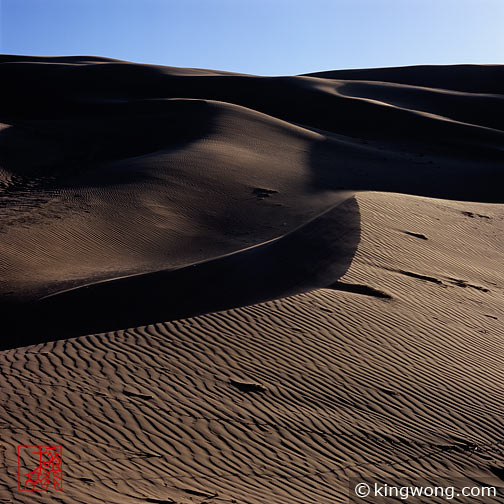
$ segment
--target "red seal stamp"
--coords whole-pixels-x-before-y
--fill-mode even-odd
[[[46,491],[51,488],[57,491],[62,491],[63,462],[61,445],[18,445],[17,449],[18,453],[18,490],[23,491]]]

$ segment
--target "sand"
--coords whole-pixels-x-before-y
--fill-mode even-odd
[[[377,497],[358,500],[349,488],[355,483],[461,485],[461,481],[498,486],[500,496],[472,498],[471,502],[504,502],[502,339],[504,272],[503,119],[502,66],[413,67],[340,71],[289,77],[264,77],[146,65],[92,57],[47,58],[3,56],[0,71],[7,88],[1,96],[0,163],[0,301],[2,309],[0,433],[0,502],[167,503],[282,503],[391,502]],[[60,492],[20,492],[17,488],[17,444],[53,444],[64,446],[64,489]]]

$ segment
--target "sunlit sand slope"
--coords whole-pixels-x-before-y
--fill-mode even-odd
[[[322,289],[270,302],[194,318],[4,351],[2,355],[2,477],[1,496],[16,502],[54,502],[55,494],[22,495],[13,489],[17,472],[15,444],[61,443],[65,451],[65,490],[56,496],[68,503],[212,502],[308,504],[349,502],[348,479],[400,485],[427,483],[438,485],[495,484],[501,493],[499,498],[474,498],[471,502],[502,502],[504,461],[501,430],[503,420],[502,348],[504,311],[502,300],[504,289],[502,238],[504,230],[504,206],[454,202],[383,193],[361,193],[357,198],[362,217],[361,241],[351,268],[332,289]]]

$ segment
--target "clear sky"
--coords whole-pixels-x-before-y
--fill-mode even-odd
[[[12,54],[51,55],[98,55],[139,62],[178,66],[207,68],[265,75],[295,74],[321,70],[423,64],[486,63],[504,63],[504,0],[1,0],[1,52]]]

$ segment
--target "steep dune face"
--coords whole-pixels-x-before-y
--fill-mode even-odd
[[[0,98],[0,307],[2,311],[0,432],[0,499],[17,502],[54,502],[55,493],[18,493],[16,444],[59,444],[65,449],[65,490],[55,496],[65,503],[211,502],[312,504],[357,501],[349,489],[350,482],[450,485],[472,482],[498,486],[501,496],[473,498],[472,502],[502,502],[502,400],[501,353],[504,285],[502,239],[504,231],[503,68],[496,66],[415,67],[338,71],[291,77],[266,77],[136,64],[104,58],[2,56],[0,74],[6,89]]]

